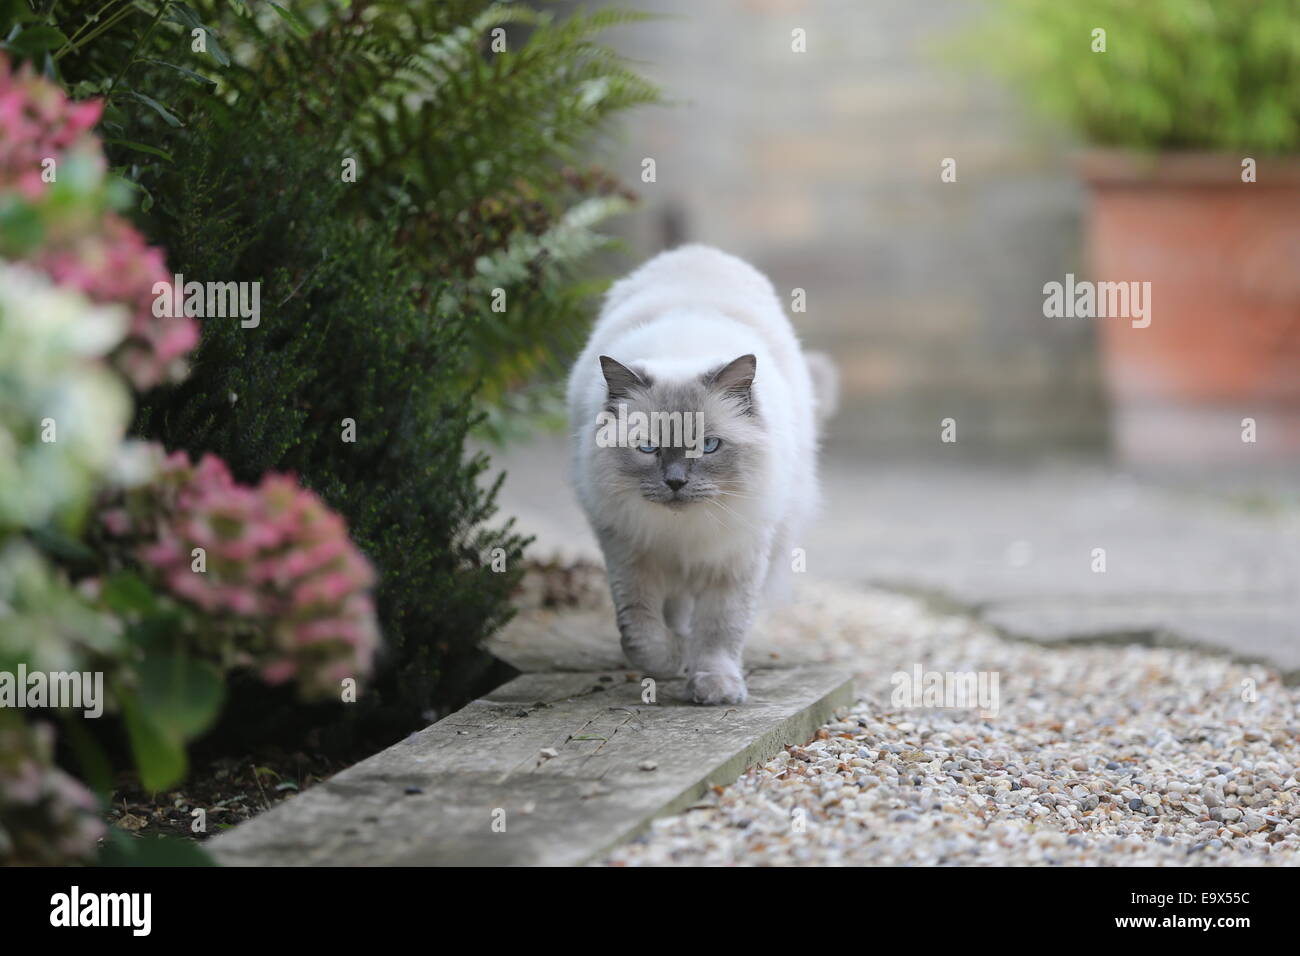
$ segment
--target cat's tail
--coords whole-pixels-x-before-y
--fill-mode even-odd
[[[814,414],[819,428],[836,413],[839,402],[839,375],[836,365],[828,353],[817,351],[804,352],[804,358],[812,380],[814,397]]]

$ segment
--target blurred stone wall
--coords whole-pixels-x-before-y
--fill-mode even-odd
[[[708,242],[748,258],[771,277],[789,307],[792,288],[806,289],[807,313],[794,316],[807,344],[833,352],[843,374],[843,407],[830,440],[858,449],[954,450],[939,444],[941,418],[956,418],[959,451],[981,456],[1041,448],[1096,447],[1104,442],[1104,414],[1092,328],[1042,317],[1042,285],[1082,270],[1081,189],[1073,175],[1068,146],[1032,125],[1015,99],[995,83],[955,70],[935,47],[978,11],[969,0],[638,0],[632,6],[667,17],[614,30],[609,39],[664,87],[672,105],[639,110],[614,147],[612,169],[641,193],[643,205],[620,225],[635,260],[682,241]],[[956,159],[956,183],[940,182],[943,159]],[[642,159],[655,159],[656,183],[641,183]],[[792,52],[794,29],[806,32],[806,53]]]

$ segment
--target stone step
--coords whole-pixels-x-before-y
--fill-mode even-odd
[[[641,680],[622,672],[525,674],[440,721],[206,844],[218,861],[228,865],[579,865],[636,835],[657,816],[677,812],[696,802],[711,786],[729,784],[749,766],[765,761],[786,745],[806,743],[837,708],[852,703],[852,682],[841,666],[805,665],[749,673],[750,700],[737,707],[706,708],[684,702],[682,681],[662,682],[655,688],[657,702],[644,702]]]

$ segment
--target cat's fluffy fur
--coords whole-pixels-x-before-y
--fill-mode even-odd
[[[693,245],[660,254],[611,288],[591,337],[571,373],[567,395],[574,454],[574,479],[578,497],[604,550],[624,651],[632,665],[657,676],[687,675],[689,696],[700,704],[737,703],[746,698],[740,655],[761,596],[779,585],[818,502],[816,458],[818,420],[833,406],[833,368],[823,362],[817,383],[769,280],[740,259],[709,247]],[[722,439],[717,452],[690,458],[669,447],[648,453],[633,447],[602,447],[597,440],[599,414],[622,403],[632,410],[703,412],[706,434]]]

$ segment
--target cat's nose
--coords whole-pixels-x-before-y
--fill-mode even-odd
[[[670,488],[671,490],[675,492],[679,490],[687,483],[687,479],[683,477],[666,477],[665,482]]]

